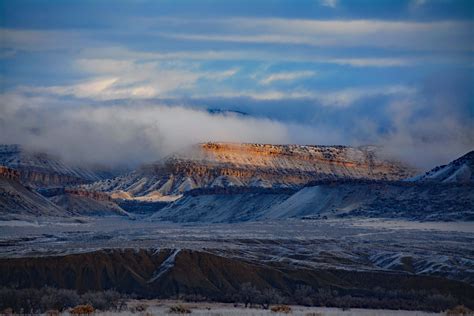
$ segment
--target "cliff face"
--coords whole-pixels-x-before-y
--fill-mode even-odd
[[[315,180],[348,178],[361,179],[384,179],[391,180],[402,179],[414,175],[414,169],[399,162],[382,159],[377,154],[377,147],[317,146],[283,145],[216,143],[206,143],[195,146],[188,150],[173,155],[159,162],[144,166],[132,174],[109,181],[97,183],[91,186],[94,190],[117,191],[124,191],[133,196],[140,196],[153,194],[162,195],[177,195],[196,188],[203,188],[241,186],[281,188],[282,187],[298,187]]]
[[[2,166],[0,166],[0,177],[2,177],[9,180],[20,181],[20,173],[16,170],[12,169]]]
[[[19,182],[19,175],[17,171],[2,167],[0,170],[0,218],[4,220],[15,219],[19,216],[70,216],[71,214],[62,208],[51,202],[47,199],[33,190],[27,188]]]
[[[63,162],[57,158],[43,153],[31,152],[24,149],[18,145],[0,145],[0,165],[9,168],[17,170],[20,176],[20,181],[27,186],[38,188],[43,187],[50,187],[68,185],[73,185],[87,183],[103,179],[102,175],[89,169],[75,166],[71,166]]]

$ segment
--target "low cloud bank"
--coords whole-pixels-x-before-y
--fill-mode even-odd
[[[89,106],[80,104],[87,101],[41,94],[30,94],[20,91],[5,93],[0,96],[3,104],[0,108],[0,143],[17,143],[31,149],[51,153],[75,164],[100,164],[113,167],[122,166],[132,167],[159,159],[173,152],[199,142],[216,141],[263,143],[330,144],[357,145],[373,144],[383,146],[385,155],[408,162],[423,169],[428,169],[436,165],[446,163],[469,151],[474,149],[474,114],[470,105],[473,93],[465,86],[439,88],[439,82],[425,84],[425,91],[417,97],[398,98],[378,107],[368,108],[369,99],[362,100],[363,106],[355,104],[347,108],[335,108],[325,112],[318,110],[317,105],[306,105],[305,120],[289,119],[299,109],[288,107],[273,108],[279,117],[265,115],[256,111],[248,116],[222,112],[213,115],[203,108],[133,102],[132,104],[113,104],[91,102]]]

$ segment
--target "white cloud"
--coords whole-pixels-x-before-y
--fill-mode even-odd
[[[232,18],[224,20],[206,20],[205,23],[214,25],[213,29],[219,29],[219,32],[191,33],[162,32],[158,35],[184,40],[253,43],[263,43],[305,45],[327,47],[368,47],[401,48],[415,50],[435,50],[468,51],[474,50],[474,46],[470,39],[474,23],[465,21],[446,21],[424,22],[373,20],[321,20],[270,18]],[[199,19],[193,23],[200,23]]]
[[[226,115],[212,115],[204,111],[179,106],[171,107],[160,105],[142,105],[138,104],[118,106],[102,105],[87,106],[79,105],[68,107],[54,99],[45,99],[36,104],[37,99],[21,94],[0,95],[1,100],[9,100],[8,107],[0,108],[0,143],[18,143],[30,148],[58,155],[72,163],[87,164],[103,163],[108,165],[135,164],[150,162],[195,143],[213,141],[272,143],[288,143],[309,142],[324,143],[341,141],[334,132],[318,132],[313,128],[296,124],[287,124],[267,119]]]
[[[42,51],[64,49],[69,49],[85,47],[93,44],[95,41],[87,37],[84,33],[77,31],[44,30],[17,29],[0,28],[0,47],[14,50],[37,51]]]
[[[426,4],[427,0],[412,0],[410,4],[412,8],[416,8],[422,6]]]
[[[338,0],[320,0],[321,5],[324,6],[330,7],[332,8],[336,8],[338,4]]]
[[[412,65],[416,63],[415,59],[403,58],[330,58],[326,60],[328,63],[332,63],[342,65],[346,65],[356,67],[395,67],[408,66]]]
[[[350,88],[338,90],[318,90],[308,91],[304,90],[284,91],[275,90],[243,91],[225,91],[208,95],[197,95],[197,97],[222,97],[226,98],[245,97],[251,98],[257,100],[280,100],[303,99],[312,99],[324,106],[341,108],[348,107],[360,100],[371,97],[380,96],[392,96],[400,98],[405,98],[416,93],[416,89],[408,86],[400,85],[392,85],[390,86],[368,87]]]
[[[313,71],[297,71],[295,72],[284,72],[274,73],[269,75],[261,80],[260,81],[261,84],[267,85],[272,83],[276,81],[292,81],[305,78],[311,77],[317,74]]]
[[[86,73],[92,75],[91,79],[87,79],[83,82],[68,85],[30,88],[34,92],[73,96],[80,98],[89,98],[97,100],[130,99],[142,98],[165,97],[171,96],[174,90],[192,88],[201,79],[221,81],[233,76],[238,72],[237,68],[218,71],[202,71],[193,66],[182,67],[178,65],[163,64],[155,61],[143,61],[131,59],[96,59],[80,59],[76,62],[77,68]]]
[[[152,51],[146,52],[138,51],[134,51],[119,47],[104,47],[102,48],[94,48],[84,49],[81,54],[88,62],[91,67],[84,65],[86,68],[104,67],[104,60],[108,59],[112,56],[117,59],[123,59],[149,61],[173,61],[177,60],[196,61],[221,60],[232,61],[249,60],[283,62],[310,62],[334,64],[356,67],[382,67],[405,66],[415,65],[420,62],[419,58],[415,58],[405,57],[401,58],[389,57],[365,57],[355,58],[347,57],[343,58],[331,56],[325,56],[310,54],[296,54],[288,55],[287,53],[278,51],[258,50],[253,49],[237,51],[221,50],[217,51],[213,50],[205,51],[174,51],[168,52]],[[440,59],[425,58],[421,61],[425,62],[440,62]],[[91,65],[94,59],[101,60],[102,64]],[[111,69],[119,68],[115,61],[110,64]]]

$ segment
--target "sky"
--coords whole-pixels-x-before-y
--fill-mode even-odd
[[[221,141],[310,144],[380,145],[386,154],[425,169],[444,163],[474,149],[474,1],[424,0],[332,0],[152,1],[144,0],[88,1],[0,0],[0,143],[18,143],[26,147],[56,154],[72,162],[133,166],[158,159],[193,143],[209,141]]]

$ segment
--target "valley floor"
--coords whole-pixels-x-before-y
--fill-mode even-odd
[[[205,251],[213,254],[256,262],[276,262],[295,267],[318,268],[334,268],[352,270],[392,270],[420,274],[438,275],[474,284],[474,222],[430,222],[426,223],[375,219],[300,220],[269,221],[228,224],[199,224],[191,225],[162,222],[150,222],[142,219],[130,220],[119,217],[109,217],[95,218],[87,217],[65,222],[61,221],[29,222],[16,221],[0,222],[0,258],[36,256],[64,255],[74,253],[82,253],[113,248],[144,249],[183,249]]]

